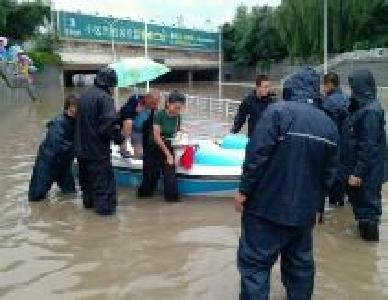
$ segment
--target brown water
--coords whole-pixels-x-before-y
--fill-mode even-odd
[[[45,122],[59,111],[60,102],[51,97],[42,103],[26,104],[8,110],[0,115],[0,245],[0,299],[7,299],[220,299],[224,300],[238,299],[239,284],[235,258],[239,234],[239,216],[234,212],[231,199],[186,199],[180,204],[168,204],[157,198],[150,200],[137,200],[132,189],[118,189],[119,204],[117,217],[102,218],[82,209],[79,195],[70,198],[60,195],[55,188],[45,203],[31,204],[27,201],[28,183],[39,139]],[[359,239],[349,207],[328,212],[325,225],[316,228],[315,237],[317,268],[315,299],[388,299],[388,206],[385,201],[381,232],[381,242],[377,244],[368,244]],[[283,292],[279,280],[279,272],[276,266],[273,277],[273,299],[284,299]],[[388,187],[384,194],[388,198]]]

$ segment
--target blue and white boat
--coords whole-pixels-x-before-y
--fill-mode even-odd
[[[242,165],[245,154],[245,148],[247,140],[245,136],[231,136],[223,139],[220,144],[207,140],[203,140],[191,141],[191,145],[195,144],[197,149],[195,153],[193,166],[190,170],[186,170],[177,166],[178,186],[180,194],[187,196],[197,196],[226,197],[233,196],[238,187],[242,169]],[[112,152],[112,161],[115,173],[117,185],[136,188],[141,184],[142,171],[142,160],[134,157],[125,158],[120,155],[118,147],[113,147]],[[177,157],[179,158],[182,151],[177,150]]]

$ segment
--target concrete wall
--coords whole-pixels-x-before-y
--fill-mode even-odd
[[[341,77],[343,83],[345,84],[350,73],[357,68],[368,68],[373,72],[378,86],[384,86],[388,87],[388,57],[383,57],[381,58],[355,59],[346,59],[332,66],[329,70],[338,73]],[[239,81],[254,82],[256,74],[261,72],[261,71],[253,67],[249,67],[239,68],[230,63],[226,63],[222,74],[225,81]],[[261,73],[269,74],[275,81],[279,81],[286,76],[294,72],[304,65],[293,65],[287,62],[284,62],[271,65],[270,71],[263,71]]]
[[[380,86],[388,87],[388,58],[383,59],[378,59],[356,60],[346,60],[341,63],[330,69],[330,71],[334,71],[340,75],[343,82],[347,81],[348,76],[353,70],[362,68],[366,68],[371,70],[375,77],[377,85]]]
[[[281,63],[271,64],[269,68],[244,67],[237,67],[232,63],[228,63],[224,64],[223,73],[223,77],[224,81],[249,82],[254,82],[257,74],[266,74],[270,75],[273,80],[279,81],[287,75],[292,73],[304,65],[293,65],[286,61]]]

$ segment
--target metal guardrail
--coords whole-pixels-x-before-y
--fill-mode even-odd
[[[188,119],[195,119],[210,120],[222,123],[229,123],[234,117],[241,102],[236,100],[228,99],[222,99],[189,95],[186,95],[186,108],[184,113],[184,117]],[[161,92],[162,104],[167,98],[169,93],[165,92]]]
[[[219,123],[230,123],[234,118],[236,114],[241,101],[237,101],[232,99],[222,99],[189,95],[186,95],[186,109],[184,115],[185,119],[196,119],[207,120]],[[386,110],[388,115],[388,87],[378,87],[377,90],[379,99]],[[162,100],[167,99],[169,93],[163,92],[162,95]]]
[[[186,108],[184,113],[184,117],[188,119],[195,119],[210,120],[221,123],[229,123],[232,121],[236,114],[241,101],[237,101],[232,99],[222,99],[189,95],[186,95]],[[388,87],[378,87],[378,96],[384,107],[388,110]],[[169,93],[165,92],[161,92],[162,103],[164,103],[167,98]]]

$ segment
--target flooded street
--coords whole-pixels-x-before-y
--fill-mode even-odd
[[[114,217],[103,218],[83,209],[79,194],[73,197],[63,197],[55,187],[51,192],[47,202],[30,204],[27,199],[28,184],[38,145],[46,122],[60,111],[61,101],[51,97],[43,102],[19,105],[0,112],[0,299],[142,299],[169,300],[178,299],[209,300],[214,299],[227,300],[238,299],[239,281],[236,266],[236,249],[240,230],[239,217],[234,211],[231,199],[187,199],[177,204],[166,203],[160,198],[149,200],[137,200],[133,190],[118,189],[119,201],[118,214]],[[315,233],[315,245],[317,269],[315,299],[388,299],[388,204],[385,200],[379,244],[369,244],[360,240],[349,206],[327,212],[325,225],[317,227]],[[284,299],[284,294],[280,283],[278,266],[273,275],[273,299]],[[388,200],[388,187],[385,187],[384,196]],[[231,92],[229,98],[235,95]]]

